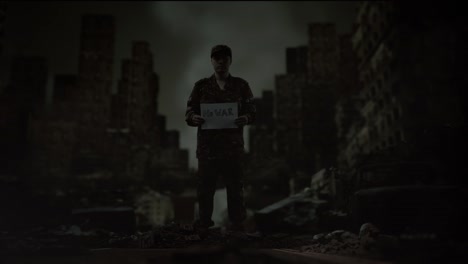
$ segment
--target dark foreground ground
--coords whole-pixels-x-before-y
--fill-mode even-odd
[[[211,229],[205,233],[195,232],[190,226],[175,224],[144,232],[138,232],[134,234],[119,234],[98,229],[85,231],[76,226],[63,227],[52,229],[40,228],[19,232],[11,232],[3,231],[0,240],[1,263],[90,263],[94,264],[109,263],[149,263],[348,263],[468,263],[468,244],[441,238],[428,234],[398,237],[370,232],[356,234],[342,230],[315,235],[278,233],[272,234],[248,233],[232,233],[217,229]]]

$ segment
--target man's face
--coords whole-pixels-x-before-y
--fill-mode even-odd
[[[231,57],[227,55],[223,54],[214,54],[211,58],[211,62],[215,71],[216,72],[222,74],[228,72],[231,62]]]

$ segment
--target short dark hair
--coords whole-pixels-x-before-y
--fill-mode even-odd
[[[232,61],[232,53],[231,48],[226,45],[215,45],[211,50],[211,57],[212,57],[216,54],[221,54],[226,55],[230,57]]]

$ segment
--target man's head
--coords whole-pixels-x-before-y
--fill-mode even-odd
[[[228,46],[224,45],[217,45],[212,48],[211,53],[211,62],[215,71],[219,74],[223,74],[229,71],[229,66],[231,65],[232,59],[232,52],[230,48]]]

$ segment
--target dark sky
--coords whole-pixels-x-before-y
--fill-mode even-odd
[[[77,74],[77,67],[81,14],[110,14],[115,16],[116,22],[114,85],[120,76],[120,60],[130,57],[132,41],[144,40],[150,43],[154,61],[155,70],[160,76],[159,112],[167,117],[167,128],[179,130],[181,134],[181,147],[190,150],[190,167],[196,167],[195,151],[196,129],[185,125],[184,118],[185,104],[195,81],[212,74],[209,52],[211,47],[217,44],[227,44],[232,48],[233,54],[232,75],[242,77],[249,82],[255,97],[260,97],[263,90],[274,90],[274,75],[285,73],[285,48],[307,44],[307,24],[314,22],[328,22],[335,23],[339,33],[349,33],[355,17],[358,2],[344,1],[314,1],[292,2],[270,1],[244,1],[228,2],[222,1],[190,2],[174,1],[108,2],[51,2],[47,1],[27,2],[10,1],[8,5],[4,41],[5,49],[1,57],[0,72],[1,84],[5,85],[8,79],[10,60],[14,55],[43,56],[47,58],[49,69],[49,99],[54,74]]]

